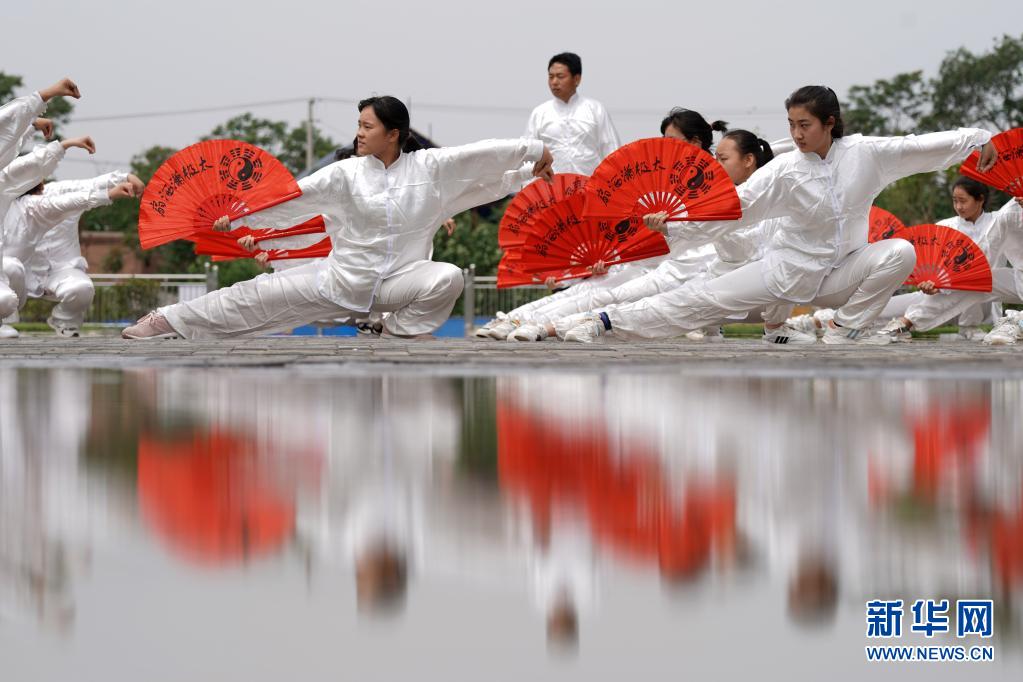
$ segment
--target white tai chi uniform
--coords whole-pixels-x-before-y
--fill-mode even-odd
[[[678,258],[668,257],[652,271],[616,287],[589,292],[584,301],[580,299],[578,309],[561,308],[555,318],[603,308],[611,305],[633,303],[645,298],[673,290],[698,277],[703,279],[719,277],[748,263],[762,258],[766,244],[782,219],[769,219],[750,228],[735,231],[723,236],[712,244],[686,251]]]
[[[0,169],[4,174],[0,179],[0,225],[10,203],[22,192],[32,187],[32,183],[22,188],[18,184],[26,178],[18,174],[16,169],[13,175],[6,172],[6,168],[15,158],[20,150],[27,133],[31,134],[33,121],[45,110],[46,104],[37,91],[36,93],[9,101],[0,108]],[[5,317],[17,310],[17,295],[10,289],[8,267],[3,267],[0,271],[0,318]],[[0,263],[3,263],[3,242],[2,225],[0,228]],[[21,164],[22,169],[26,170],[27,166]]]
[[[996,212],[984,212],[974,224],[957,216],[937,223],[963,232],[977,243],[992,265],[1005,257],[1009,258],[1014,268],[992,267],[993,288],[991,292],[941,290],[933,295],[916,292],[893,297],[882,313],[883,317],[904,317],[913,323],[913,328],[922,331],[930,330],[956,317],[972,311],[977,306],[996,301],[1017,304],[1023,303],[1023,249],[1023,209],[1013,199]]]
[[[58,140],[45,145],[38,145],[31,152],[16,159],[0,171],[0,261],[3,265],[0,275],[0,319],[8,317],[18,310],[23,301],[18,292],[24,291],[24,281],[25,273],[23,263],[16,258],[4,256],[4,245],[5,237],[3,230],[4,219],[13,202],[22,194],[38,184],[48,175],[53,172],[66,151]]]
[[[24,195],[12,204],[4,220],[5,243],[7,258],[18,260],[25,268],[22,287],[12,286],[19,298],[19,305],[23,306],[28,295],[38,297],[48,293],[60,302],[54,309],[52,318],[55,326],[78,328],[94,295],[92,283],[82,269],[84,263],[79,250],[70,262],[60,262],[59,269],[51,271],[46,260],[35,264],[35,273],[30,267],[39,256],[38,250],[47,234],[63,226],[64,220],[75,220],[73,241],[77,244],[77,220],[84,211],[111,203],[105,182],[94,184],[88,180],[90,188],[77,191]],[[61,235],[58,246],[65,246],[66,235]],[[70,255],[61,250],[61,258]]]
[[[462,270],[451,264],[428,261],[433,237],[445,217],[503,196],[506,173],[519,172],[523,164],[539,161],[544,145],[536,140],[488,140],[463,146],[403,153],[389,168],[374,156],[351,158],[330,165],[299,182],[303,196],[236,222],[283,229],[322,213],[333,242],[333,252],[322,261],[236,284],[190,301],[159,309],[174,329],[187,339],[218,338],[272,333],[317,320],[373,310],[392,312],[383,323],[386,332],[402,336],[432,333],[446,320],[463,286]]]
[[[775,232],[762,259],[711,281],[694,280],[677,289],[630,304],[609,307],[606,312],[617,337],[666,338],[717,323],[733,315],[777,302],[806,303],[838,308],[834,322],[855,331],[869,326],[879,315],[895,289],[909,276],[915,264],[915,251],[910,243],[895,239],[867,244],[869,209],[877,195],[891,182],[912,174],[943,169],[966,157],[971,150],[990,141],[991,134],[980,129],[962,129],[918,136],[878,138],[856,135],[835,139],[825,159],[814,153],[787,152],[758,170],[738,190],[743,212],[741,220],[704,223],[669,223],[669,235],[698,244],[714,241],[723,235],[770,218],[788,218]],[[783,323],[784,306],[775,308],[777,319],[766,319],[768,323]]]
[[[94,297],[94,285],[86,273],[88,265],[82,254],[79,238],[78,225],[84,210],[73,209],[54,227],[45,233],[38,241],[33,252],[24,260],[27,296],[31,298],[44,298],[58,302],[51,314],[51,319],[58,327],[76,329],[82,325],[86,313]],[[128,173],[121,171],[115,171],[91,179],[62,181],[48,183],[44,186],[43,198],[73,193],[87,193],[94,189],[107,190],[127,180]]]
[[[645,296],[659,292],[652,287],[660,285],[669,288],[668,280],[673,281],[675,287],[688,279],[705,272],[715,258],[715,252],[712,246],[707,245],[682,252],[676,257],[656,258],[613,266],[606,275],[592,277],[580,283],[515,310],[508,314],[512,319],[537,323],[552,323],[558,319],[589,310],[617,300],[619,296],[627,296],[627,292],[649,291]],[[632,297],[623,300],[638,300]]]
[[[620,146],[619,137],[610,117],[600,102],[576,93],[566,102],[554,97],[536,107],[531,114],[527,126],[525,137],[540,140],[547,145],[553,157],[553,172],[558,173],[574,173],[589,176],[603,159]]]

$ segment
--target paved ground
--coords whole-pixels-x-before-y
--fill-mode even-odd
[[[696,343],[692,342],[569,344],[552,341],[528,344],[477,340],[445,339],[426,341],[403,341],[347,337],[281,337],[211,342],[166,341],[130,342],[108,337],[85,337],[75,340],[57,339],[50,335],[24,335],[19,339],[0,341],[0,366],[189,366],[212,367],[305,366],[312,368],[334,365],[355,371],[374,371],[389,366],[424,367],[443,372],[484,372],[526,368],[605,370],[609,371],[670,369],[696,373],[807,374],[858,372],[891,374],[966,375],[1000,377],[1009,375],[1023,378],[1023,347],[986,347],[975,343],[922,341],[885,347],[782,347],[762,344],[757,340],[726,339],[723,343]]]

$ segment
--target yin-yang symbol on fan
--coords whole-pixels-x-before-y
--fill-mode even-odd
[[[231,190],[250,190],[260,182],[263,176],[263,162],[254,149],[250,148],[235,147],[221,157],[218,171],[220,180]]]

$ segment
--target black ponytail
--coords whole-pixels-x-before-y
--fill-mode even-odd
[[[727,123],[723,121],[716,121],[712,124],[708,123],[704,117],[697,112],[682,108],[673,108],[661,122],[660,131],[662,136],[670,125],[678,130],[688,139],[696,138],[700,141],[700,145],[705,151],[709,151],[713,141],[713,131],[717,130],[723,132],[727,130]]]
[[[757,168],[762,167],[774,158],[774,153],[769,143],[751,132],[743,129],[735,129],[726,133],[723,137],[726,139],[731,139],[736,145],[740,154],[744,156],[750,154],[754,156]]]
[[[820,120],[823,124],[827,124],[830,118],[834,118],[834,124],[831,133],[833,140],[844,136],[844,123],[838,98],[836,94],[831,88],[824,86],[804,86],[793,92],[785,102],[786,111],[796,106],[805,107],[812,115]]]

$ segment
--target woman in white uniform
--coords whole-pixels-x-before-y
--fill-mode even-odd
[[[996,212],[986,212],[984,208],[989,195],[988,187],[967,177],[961,177],[954,183],[952,192],[953,206],[957,215],[937,223],[964,233],[978,245],[992,266],[993,292],[938,291],[932,282],[921,282],[920,291],[893,297],[882,313],[883,318],[893,318],[882,330],[896,341],[911,341],[911,330],[926,331],[934,328],[981,305],[995,301],[1016,304],[1023,303],[1023,272],[1015,268],[1023,266],[1022,254],[1012,254],[1014,267],[994,267],[1002,259],[1008,241],[1023,234],[1023,211],[1020,199],[1011,200]]]
[[[576,301],[586,301],[589,294],[615,288],[650,272],[666,259],[662,257],[610,266],[607,270],[599,263],[593,269],[593,276],[573,284],[567,288],[519,307],[507,313],[499,313],[497,317],[476,331],[476,337],[525,341],[540,340],[536,326],[565,315],[591,309],[590,305],[579,306]],[[721,120],[710,123],[698,112],[681,108],[673,108],[661,122],[660,131],[662,136],[683,140],[710,152],[713,146],[713,131],[727,131],[727,123]],[[706,249],[673,253],[678,264],[693,275],[706,268],[713,256],[713,250]]]
[[[121,334],[130,339],[185,337],[189,339],[227,338],[271,333],[322,319],[370,311],[392,312],[383,323],[386,335],[408,337],[430,334],[445,321],[462,289],[462,273],[455,265],[428,261],[433,236],[445,218],[498,197],[507,173],[519,170],[524,163],[533,163],[533,176],[550,178],[551,154],[539,140],[490,140],[465,146],[400,153],[409,132],[409,116],[404,104],[392,97],[375,97],[359,102],[359,157],[337,162],[300,181],[303,196],[241,220],[257,227],[286,228],[322,213],[334,244],[329,258],[282,273],[260,277],[152,312]],[[215,229],[228,230],[232,225],[225,217],[218,220]]]
[[[554,302],[533,312],[533,323],[521,325],[508,339],[523,340],[541,340],[556,335],[555,321],[581,312],[600,309],[609,305],[635,302],[679,287],[695,277],[718,277],[762,256],[765,244],[776,228],[777,220],[767,220],[750,228],[733,232],[716,241],[713,245],[670,255],[653,270],[615,287],[588,287],[575,296]],[[727,132],[716,147],[715,156],[735,184],[740,186],[758,169],[774,158],[770,145],[749,131],[734,130]],[[711,330],[719,335],[718,326]]]
[[[974,148],[982,147],[980,166],[983,173],[998,160],[987,131],[967,128],[918,136],[884,137],[845,136],[838,98],[830,88],[805,85],[786,100],[790,131],[798,150],[781,155],[752,175],[738,190],[744,215],[739,221],[666,225],[664,215],[649,216],[647,224],[698,246],[770,218],[788,218],[771,239],[764,258],[711,281],[691,281],[678,289],[622,306],[614,306],[579,320],[565,335],[567,341],[589,342],[613,329],[620,338],[668,338],[774,302],[809,303],[838,308],[822,340],[828,344],[890,343],[890,336],[870,333],[870,327],[894,292],[912,271],[916,261],[913,246],[902,240],[888,240],[867,244],[868,214],[872,202],[885,186],[908,175],[943,169],[964,159]],[[783,306],[777,319],[765,319],[768,331],[784,325]]]

